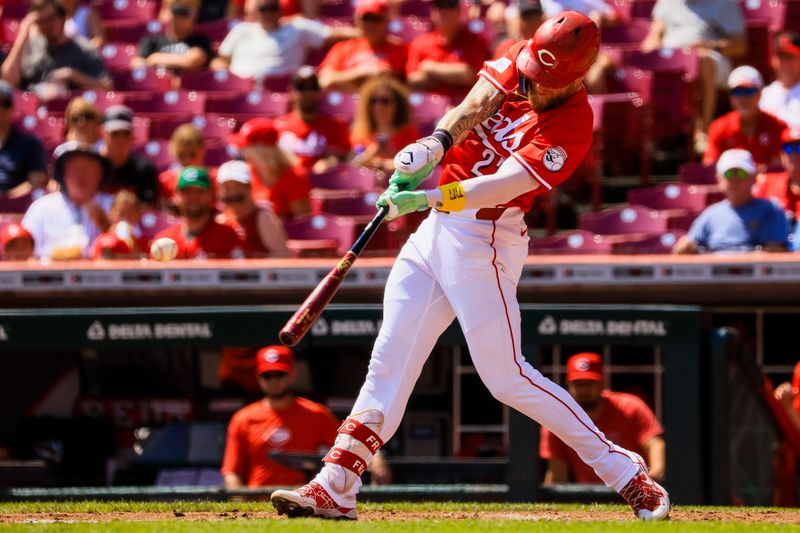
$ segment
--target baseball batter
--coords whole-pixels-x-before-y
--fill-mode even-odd
[[[344,422],[319,474],[311,483],[293,491],[278,490],[270,497],[279,514],[355,519],[360,477],[375,454],[397,429],[410,394],[426,360],[441,333],[457,318],[466,338],[472,360],[482,380],[497,399],[536,420],[573,449],[607,485],[621,492],[641,520],[665,519],[671,509],[667,492],[652,480],[641,457],[610,442],[566,391],[541,375],[521,354],[519,306],[514,296],[528,250],[528,238],[523,216],[537,194],[553,188],[570,176],[591,147],[592,114],[582,80],[599,52],[599,30],[588,17],[570,10],[546,21],[531,39],[512,46],[502,58],[485,63],[477,81],[464,101],[442,118],[433,134],[406,147],[394,158],[398,172],[377,205],[390,207],[390,218],[433,207],[431,213],[400,251],[386,284],[383,325],[375,343],[366,381],[348,419]],[[415,192],[433,164],[444,164],[439,188]]]

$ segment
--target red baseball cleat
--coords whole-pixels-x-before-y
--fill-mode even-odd
[[[631,507],[638,518],[647,521],[656,521],[668,518],[670,507],[669,496],[665,489],[652,479],[642,461],[637,473],[620,492],[623,497]]]
[[[286,514],[289,518],[304,517],[318,517],[332,519],[342,519],[357,520],[357,512],[355,508],[346,508],[338,506],[325,489],[319,483],[311,482],[295,490],[277,490],[273,492],[270,499],[279,515]]]

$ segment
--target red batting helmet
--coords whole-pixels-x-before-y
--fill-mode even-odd
[[[576,11],[566,11],[545,21],[519,53],[516,63],[519,73],[535,83],[552,88],[558,88],[566,86],[585,75],[598,55],[600,36],[598,28],[594,22],[586,16]]]

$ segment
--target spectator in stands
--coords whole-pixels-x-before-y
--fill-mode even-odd
[[[256,179],[252,183],[253,198],[257,201],[269,201],[275,213],[282,218],[293,218],[305,216],[311,213],[309,197],[310,186],[306,171],[298,166],[297,159],[294,155],[278,146],[278,131],[274,122],[265,118],[257,118],[246,122],[238,132],[230,137],[229,142],[238,149],[251,168]]]
[[[408,100],[408,89],[394,78],[380,77],[369,81],[361,88],[359,106],[352,126],[351,143],[357,155],[351,163],[390,172],[394,171],[393,158],[404,146],[413,142],[420,137],[420,131],[413,121],[411,107]]]
[[[35,255],[40,258],[65,259],[75,259],[89,256],[90,245],[99,234],[107,230],[110,224],[107,215],[112,203],[112,196],[100,191],[101,182],[108,177],[110,166],[109,161],[91,145],[70,141],[56,147],[53,177],[61,186],[61,190],[46,195],[34,201],[24,216],[22,224],[32,234],[35,244]]]
[[[219,47],[219,55],[211,62],[211,68],[217,70],[229,70],[239,77],[260,79],[271,77],[289,76],[303,64],[309,51],[321,48],[339,40],[357,36],[353,29],[339,28],[332,28],[320,22],[300,17],[281,19],[282,10],[279,0],[251,0],[245,6],[252,7],[255,14],[254,22],[242,22],[233,27]]]
[[[800,432],[800,362],[794,367],[792,383],[787,382],[780,384],[775,390],[775,397],[785,409],[790,420],[797,431]]]
[[[704,153],[708,142],[707,131],[714,116],[718,88],[725,88],[731,68],[731,60],[746,53],[746,30],[742,10],[738,3],[727,0],[708,0],[701,2],[689,0],[657,0],[652,13],[653,20],[648,34],[641,45],[642,51],[648,52],[662,48],[672,49],[690,47],[696,51],[700,59],[701,108],[695,122],[695,152]]]
[[[506,53],[511,46],[524,39],[530,39],[544,20],[542,4],[539,0],[520,0],[518,4],[510,6],[506,11],[506,25],[508,37],[499,44],[495,50],[494,58],[499,59]]]
[[[75,141],[84,144],[89,144],[94,146],[99,149],[102,145],[101,116],[100,111],[90,102],[81,96],[71,99],[65,111],[66,129],[65,140],[70,141]]]
[[[147,240],[143,234],[140,222],[143,211],[143,205],[132,191],[122,190],[115,194],[108,218],[111,225],[108,231],[101,234],[94,241],[92,259],[126,259],[143,256],[147,249]]]
[[[401,79],[405,78],[405,69],[408,58],[407,46],[388,37],[389,7],[388,0],[363,0],[356,5],[356,26],[361,29],[364,36],[340,42],[333,46],[319,67],[319,82],[323,89],[336,89],[353,92],[370,78],[382,75],[392,75]]]
[[[120,105],[115,105],[108,108],[104,114],[103,125],[105,143],[102,152],[111,162],[112,170],[110,178],[103,189],[113,193],[126,189],[135,192],[140,201],[150,205],[155,205],[158,197],[159,184],[157,169],[149,160],[142,156],[132,152],[133,134],[133,114],[130,108]]]
[[[230,422],[221,472],[227,489],[273,485],[298,485],[306,481],[304,472],[286,467],[269,456],[274,452],[286,452],[316,454],[333,444],[339,423],[332,413],[324,406],[296,396],[291,391],[296,378],[293,351],[286,346],[267,346],[256,353],[256,367],[258,382],[264,398],[245,407],[234,414]]]
[[[244,243],[238,233],[230,227],[214,221],[214,200],[209,172],[204,167],[190,167],[182,169],[177,188],[177,205],[183,220],[158,233],[153,240],[164,237],[172,238],[178,245],[178,259],[224,259],[244,257]]]
[[[431,32],[418,36],[410,43],[407,70],[407,81],[412,88],[453,96],[462,96],[467,92],[474,82],[477,73],[488,56],[488,45],[482,35],[472,33],[462,21],[461,0],[433,0],[432,17],[435,29]]]
[[[224,207],[223,213],[218,218],[219,222],[229,225],[238,232],[245,242],[245,251],[248,257],[258,258],[269,257],[284,257],[290,255],[286,243],[287,237],[283,224],[270,207],[256,205],[253,199],[251,186],[253,181],[252,171],[245,161],[229,161],[220,166],[217,174],[218,198]]]
[[[280,4],[283,16],[287,17],[299,15],[309,19],[317,19],[319,16],[319,8],[320,4],[319,0],[280,0]],[[252,14],[245,13],[245,0],[231,0],[228,6],[228,18],[252,20]]]
[[[19,223],[14,222],[6,225],[0,232],[0,256],[5,261],[27,261],[33,257],[34,247],[34,242],[33,237],[29,231]]]
[[[758,198],[762,198],[770,200],[781,206],[793,218],[800,220],[800,127],[795,128],[786,128],[781,137],[781,164],[782,170],[758,174],[753,190],[753,195]]]
[[[336,118],[320,112],[319,108],[322,100],[322,94],[317,75],[313,67],[303,66],[293,75],[290,92],[292,112],[276,120],[275,125],[279,132],[279,146],[297,157],[302,167],[313,172],[322,172],[346,160],[350,150],[348,126]]]
[[[763,84],[763,78],[757,70],[750,66],[740,66],[733,70],[728,79],[728,87],[730,91],[730,102],[733,110],[712,122],[709,128],[708,145],[702,161],[707,165],[714,165],[723,151],[733,148],[741,148],[749,151],[762,170],[779,163],[781,148],[781,136],[787,125],[781,120],[770,114],[762,112],[757,105]]]
[[[191,123],[186,123],[176,128],[171,137],[169,147],[170,152],[178,164],[162,172],[158,175],[160,196],[166,206],[173,205],[176,194],[179,175],[183,168],[190,166],[204,167],[206,150],[204,137],[201,130]],[[212,187],[214,177],[212,172]]]
[[[595,353],[585,352],[572,355],[567,362],[566,387],[569,393],[586,412],[599,429],[616,444],[641,455],[649,466],[651,476],[658,481],[664,480],[666,462],[663,429],[652,410],[637,396],[605,389],[601,356]],[[540,457],[549,460],[544,482],[548,484],[569,482],[597,484],[602,483],[590,466],[581,461],[575,452],[545,428],[541,428]]]
[[[19,33],[1,70],[3,79],[14,85],[36,92],[39,97],[45,100],[65,94],[67,90],[87,88],[110,89],[112,85],[108,71],[97,51],[82,37],[67,37],[64,31],[65,19],[65,9],[55,0],[35,0],[28,15],[21,21]]]
[[[66,18],[64,29],[65,35],[72,37],[80,36],[88,40],[95,49],[100,49],[106,41],[106,32],[99,12],[83,0],[59,0],[59,3],[64,7]]]
[[[612,4],[604,0],[542,0],[541,2],[546,18],[550,18],[564,11],[570,10],[577,11],[591,18],[599,28],[616,25],[620,20],[619,14]]]
[[[14,93],[12,87],[4,81],[0,81],[0,196],[19,197],[29,193],[34,189],[44,188],[48,181],[46,155],[39,139],[22,131],[13,124],[14,114]]]
[[[762,110],[778,117],[792,127],[800,127],[800,34],[795,31],[780,32],[775,40],[774,53],[771,60],[776,79],[763,90],[759,104]]]
[[[786,218],[782,209],[770,201],[753,197],[752,189],[757,171],[756,165],[751,154],[744,149],[731,149],[722,153],[716,165],[717,178],[720,188],[724,191],[726,199],[707,207],[692,224],[688,234],[680,238],[673,248],[673,253],[690,254],[705,252],[761,251],[774,252],[785,251],[788,237],[788,227]]]
[[[200,0],[166,0],[164,14],[164,30],[161,34],[145,36],[139,44],[139,56],[132,59],[131,68],[146,67],[163,67],[177,72],[186,71],[194,71],[206,68],[213,56],[211,40],[206,36],[195,33],[194,28],[200,5]]]

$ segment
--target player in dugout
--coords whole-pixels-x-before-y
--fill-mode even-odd
[[[662,437],[663,429],[652,410],[639,397],[630,394],[604,389],[603,365],[601,355],[594,353],[584,352],[573,355],[567,360],[566,389],[604,434],[618,444],[645,457],[650,468],[650,476],[659,482],[663,481],[665,470],[665,443]],[[541,428],[540,456],[548,461],[544,484],[572,482],[594,484],[601,482],[592,469],[580,460],[578,455],[546,428]]]
[[[522,217],[537,195],[553,188],[568,178],[588,154],[592,141],[592,113],[582,81],[599,53],[599,30],[592,20],[578,12],[567,11],[545,21],[531,39],[514,44],[502,58],[484,63],[476,82],[463,102],[445,114],[433,134],[405,147],[395,157],[396,172],[377,206],[389,208],[388,220],[417,211],[434,209],[400,251],[385,286],[383,323],[374,346],[365,384],[315,480],[295,490],[277,490],[270,499],[281,515],[357,519],[356,498],[366,466],[398,428],[411,391],[439,336],[457,317],[477,371],[494,397],[542,424],[573,449],[604,483],[621,493],[640,520],[666,519],[671,506],[667,492],[652,479],[642,457],[611,442],[566,391],[545,377],[527,362],[520,350],[521,316],[515,292],[528,251],[528,232]],[[438,189],[414,191],[440,161],[443,165]]]

